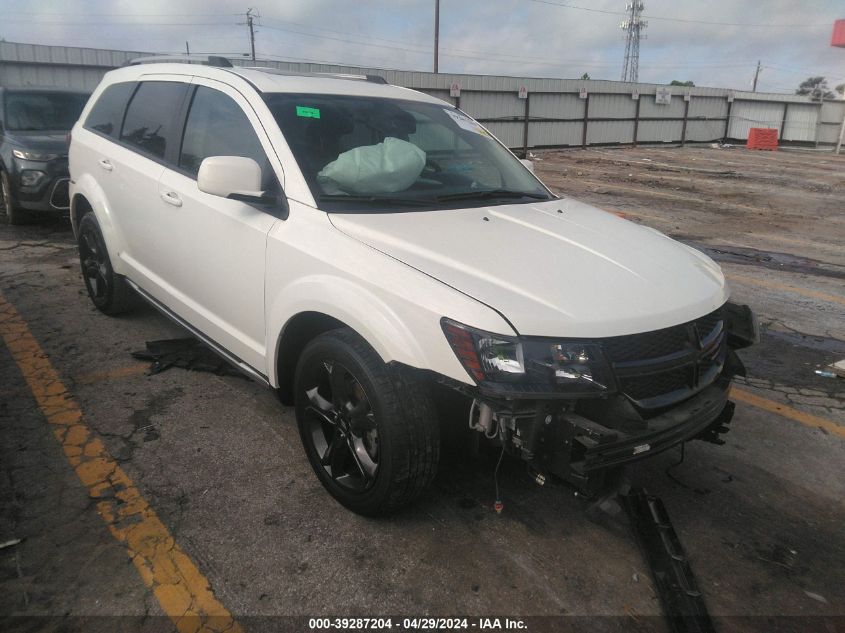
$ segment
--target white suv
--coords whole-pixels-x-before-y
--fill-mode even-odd
[[[698,436],[717,441],[733,409],[727,398],[731,376],[744,370],[733,350],[755,341],[756,322],[749,308],[728,303],[728,290],[719,267],[704,255],[661,234],[572,199],[556,196],[478,122],[441,100],[370,77],[293,75],[267,69],[240,69],[181,63],[137,64],[107,73],[73,129],[70,149],[71,215],[89,295],[98,308],[110,316],[126,309],[137,292],[248,374],[278,391],[284,403],[295,404],[299,430],[309,461],[328,492],[356,513],[373,514],[394,509],[412,500],[433,479],[439,458],[441,424],[459,424],[547,476],[554,475],[595,494],[622,465]]]

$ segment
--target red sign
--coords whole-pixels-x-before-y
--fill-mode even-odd
[[[845,48],[845,19],[839,19],[835,21],[831,42],[831,46]]]

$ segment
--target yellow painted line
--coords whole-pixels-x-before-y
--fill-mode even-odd
[[[143,582],[150,588],[164,611],[173,621],[179,633],[219,632],[240,633],[241,629],[230,613],[214,596],[208,580],[174,540],[168,530],[128,476],[108,453],[104,445],[84,423],[81,409],[69,393],[47,356],[16,309],[0,294],[0,334],[21,372],[40,409],[50,425],[67,459],[92,498],[98,499],[97,509],[112,535],[124,545]]]
[[[86,385],[104,381],[140,375],[144,374],[150,367],[149,363],[137,363],[137,364],[104,371],[79,374],[73,377],[73,381],[77,384]]]
[[[812,428],[820,428],[837,437],[845,438],[845,427],[828,420],[754,394],[736,387],[731,387],[731,398],[760,409],[776,414]]]
[[[781,290],[794,293],[828,302],[833,302],[845,305],[845,297],[805,288],[798,287],[769,280],[749,277],[732,273],[726,273],[725,277],[732,281],[736,281],[743,284],[749,284],[777,290]]]

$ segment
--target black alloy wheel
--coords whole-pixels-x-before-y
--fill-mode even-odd
[[[105,314],[114,315],[124,312],[133,306],[134,294],[123,277],[115,273],[110,262],[108,251],[99,225],[93,212],[83,215],[78,227],[78,246],[83,279],[90,298],[96,307]]]
[[[8,173],[5,171],[0,171],[0,205],[6,217],[6,222],[10,225],[18,225],[26,223],[30,218],[29,214],[18,206],[13,199]]]
[[[370,401],[360,383],[347,368],[337,361],[324,361],[318,371],[315,385],[306,391],[308,402],[304,410],[308,433],[321,465],[329,477],[342,487],[351,491],[362,492],[372,487],[378,473],[378,431]]]
[[[367,516],[389,513],[407,505],[421,493],[436,474],[440,448],[439,425],[427,383],[408,368],[386,364],[379,355],[360,335],[347,327],[321,333],[306,345],[298,358],[294,383],[297,425],[307,457],[320,482],[335,499],[354,512]]]
[[[109,296],[111,272],[107,254],[98,229],[94,224],[89,222],[81,225],[79,235],[79,251],[82,270],[86,287],[93,302],[99,307],[107,302]]]

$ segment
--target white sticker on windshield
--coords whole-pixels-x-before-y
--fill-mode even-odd
[[[458,125],[460,127],[467,130],[484,136],[488,135],[484,128],[474,120],[457,110],[451,109],[443,109]]]

